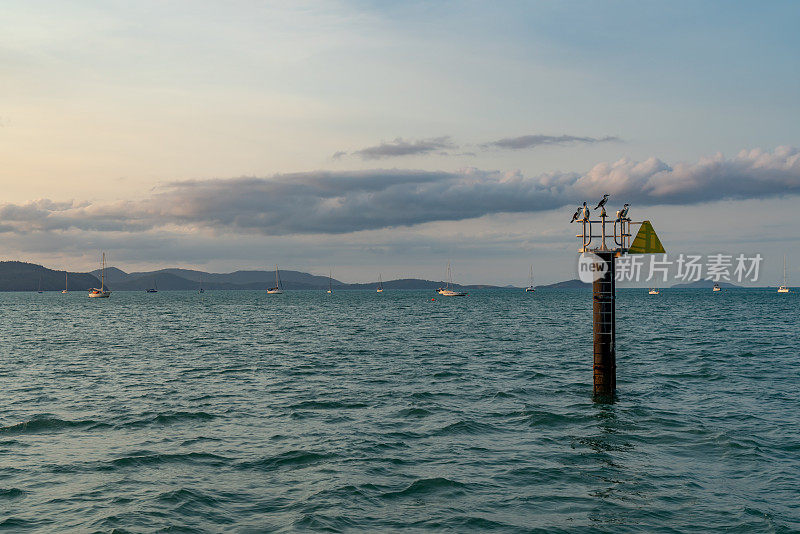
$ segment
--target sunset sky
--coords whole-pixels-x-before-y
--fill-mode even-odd
[[[334,277],[347,281],[416,277],[442,279],[446,262],[452,259],[455,279],[463,283],[525,284],[531,263],[541,284],[575,277],[576,238],[568,219],[583,200],[595,203],[607,191],[614,209],[630,201],[632,217],[651,219],[668,252],[762,253],[766,259],[763,284],[777,284],[786,252],[795,282],[800,281],[797,204],[800,193],[800,3],[661,2],[199,2],[193,1],[7,2],[0,18],[0,184],[0,256],[75,270],[96,269],[101,248],[113,264],[128,271],[173,266],[219,271],[280,266],[320,274],[333,265]]]

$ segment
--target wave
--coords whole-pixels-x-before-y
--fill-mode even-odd
[[[111,466],[120,467],[158,465],[172,463],[195,463],[199,462],[211,465],[226,465],[230,463],[230,459],[226,457],[210,453],[205,453],[195,452],[179,454],[164,454],[152,453],[148,451],[142,451],[130,455],[115,459],[110,462]]]
[[[398,491],[382,493],[381,498],[388,499],[392,499],[406,497],[421,496],[444,492],[451,496],[460,495],[465,493],[466,484],[461,483],[447,478],[439,477],[434,478],[418,479],[404,489]]]
[[[180,489],[169,491],[158,495],[157,500],[168,503],[176,503],[183,504],[189,502],[211,505],[217,504],[218,500],[211,496],[196,490],[181,488]]]
[[[168,412],[155,414],[150,417],[143,418],[125,423],[119,426],[126,427],[139,427],[153,425],[167,425],[183,421],[208,421],[216,418],[219,416],[202,411],[193,412],[191,411],[178,411],[176,412]]]
[[[365,403],[355,402],[325,401],[305,401],[291,405],[287,408],[296,410],[307,409],[318,409],[322,410],[329,409],[355,409],[368,407],[369,405]]]
[[[241,462],[236,466],[241,469],[254,469],[270,471],[284,467],[306,466],[327,460],[335,457],[335,455],[323,453],[318,453],[300,450],[292,450],[272,456],[252,461]]]
[[[422,418],[432,414],[433,413],[429,410],[423,408],[416,407],[412,408],[407,408],[399,411],[397,415],[404,418]]]
[[[0,499],[13,499],[21,497],[26,496],[26,492],[20,489],[16,488],[12,488],[4,489],[0,488]]]
[[[450,424],[432,433],[435,435],[446,435],[469,434],[479,434],[498,431],[498,428],[490,424],[477,422],[473,420],[463,420]]]
[[[80,429],[93,430],[103,428],[109,428],[113,425],[93,420],[80,420],[74,421],[62,419],[55,417],[50,414],[41,414],[35,416],[29,420],[11,425],[0,427],[0,434],[9,435],[28,434],[57,431],[68,429]]]

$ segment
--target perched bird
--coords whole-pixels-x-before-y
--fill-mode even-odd
[[[582,210],[582,207],[578,207],[576,210],[576,211],[572,217],[571,223],[576,221],[578,218]]]
[[[582,211],[583,211],[581,219],[584,220],[588,220],[590,216],[589,208],[588,207],[586,203],[587,202],[583,202]]]
[[[629,204],[627,203],[625,204],[624,204],[623,208],[620,212],[619,218],[626,218],[628,213],[629,208]]]
[[[604,194],[603,199],[600,201],[595,209],[598,209],[604,207],[609,197],[609,195],[608,194]]]

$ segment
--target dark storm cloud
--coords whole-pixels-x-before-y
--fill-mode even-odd
[[[553,145],[580,144],[591,144],[620,141],[619,137],[609,136],[598,138],[573,136],[569,135],[554,136],[542,135],[526,135],[524,136],[505,138],[482,145],[485,148],[495,148],[517,150],[535,148],[540,146]]]
[[[744,151],[730,160],[718,155],[693,163],[670,166],[654,157],[640,162],[627,159],[595,165],[588,173],[555,173],[526,178],[520,172],[504,173],[472,169],[456,172],[389,170],[284,174],[266,178],[241,178],[174,182],[145,200],[106,204],[57,203],[46,200],[0,206],[0,225],[17,233],[75,229],[91,231],[135,232],[154,229],[181,232],[203,229],[229,233],[276,235],[299,234],[339,234],[440,221],[466,220],[490,214],[540,212],[597,200],[605,193],[611,193],[611,206],[627,202],[637,205],[689,204],[726,199],[753,199],[800,193],[800,150],[781,146],[773,152],[758,150]]]

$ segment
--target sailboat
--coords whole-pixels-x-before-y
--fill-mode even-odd
[[[377,293],[382,293],[383,291],[382,281],[382,277],[380,273],[379,275],[379,282],[378,286],[376,290]]]
[[[328,294],[332,294],[333,293],[332,288],[332,269],[329,273],[329,288],[327,291]]]
[[[721,288],[718,283],[715,283],[713,286],[712,291],[715,292],[720,292],[721,290]]]
[[[789,288],[787,284],[786,269],[786,255],[784,255],[784,260],[783,279],[783,283],[778,289],[778,293],[789,293]]]
[[[104,284],[105,262],[105,254],[103,251],[102,255],[101,268],[101,288],[90,288],[88,296],[91,298],[106,298],[110,297],[110,291],[105,289]]]
[[[69,272],[65,271],[65,287],[62,291],[61,293],[63,294],[67,294],[68,292],[68,273]]]
[[[155,275],[153,277],[153,287],[151,288],[146,289],[146,292],[149,293],[156,293],[158,292],[156,280]]]
[[[42,285],[42,275],[40,274],[38,286],[37,292],[41,294],[42,292],[43,294]]]
[[[200,275],[199,288],[198,292],[200,293],[204,293],[204,290],[202,282],[202,272]]]
[[[660,294],[660,291],[656,288],[652,288],[649,290],[649,294],[652,295],[656,295]]]
[[[275,269],[275,277],[276,275],[275,287],[267,289],[267,294],[282,294],[283,292],[282,284],[279,277],[279,273],[277,263]]]
[[[531,264],[530,271],[529,281],[529,285],[525,290],[525,292],[535,292],[535,289],[533,283],[533,268]]]
[[[452,275],[450,263],[448,260],[447,267],[447,283],[445,288],[439,288],[437,291],[440,295],[445,296],[467,296],[467,293],[453,290],[452,287]]]

